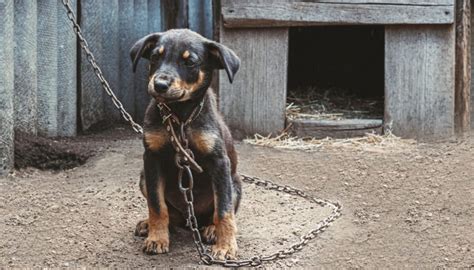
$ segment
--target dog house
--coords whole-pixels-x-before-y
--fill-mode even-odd
[[[449,137],[457,130],[465,130],[469,125],[469,88],[462,84],[471,79],[462,75],[469,66],[466,46],[461,41],[469,35],[464,24],[458,24],[458,46],[456,46],[456,17],[455,0],[325,0],[317,1],[271,0],[261,1],[221,0],[219,34],[221,42],[230,46],[241,57],[242,63],[241,69],[232,84],[222,78],[219,83],[220,107],[232,129],[240,131],[241,135],[279,133],[292,123],[294,131],[302,135],[325,135],[329,132],[337,135],[351,131],[365,132],[385,128],[400,136],[419,138]],[[292,74],[300,72],[297,66],[305,66],[305,61],[318,62],[317,56],[338,58],[347,49],[352,49],[351,54],[359,54],[360,49],[352,50],[363,36],[363,29],[375,33],[375,38],[366,44],[372,52],[365,57],[348,57],[360,63],[352,63],[353,70],[359,72],[368,68],[363,80],[371,80],[377,85],[383,104],[381,115],[379,119],[340,121],[287,120],[285,111]],[[352,35],[353,41],[344,37],[345,46],[336,43],[323,46],[311,42],[322,28],[326,31],[353,32],[362,31],[360,35]],[[304,46],[304,37],[299,37],[301,49],[291,51],[292,44],[296,44],[294,31],[303,32],[312,47]],[[336,69],[332,76],[343,82],[347,74]],[[469,19],[469,14],[460,14],[459,20]],[[297,56],[299,60],[291,59],[303,50],[305,54]],[[458,1],[469,8],[469,1]],[[352,31],[343,31],[348,27],[352,27]],[[457,82],[457,72],[461,73]]]

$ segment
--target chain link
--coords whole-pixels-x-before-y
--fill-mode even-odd
[[[333,202],[326,200],[316,198],[309,195],[298,189],[285,185],[280,185],[268,180],[263,180],[257,177],[252,177],[245,175],[241,175],[243,182],[261,187],[268,190],[273,190],[298,196],[323,207],[328,207],[332,208],[331,214],[326,218],[321,221],[311,230],[306,234],[300,237],[300,241],[293,244],[289,247],[267,255],[254,256],[248,259],[232,260],[220,260],[214,259],[202,242],[196,218],[194,213],[192,189],[188,188],[182,188],[182,177],[178,178],[180,188],[187,205],[187,223],[192,232],[193,239],[201,260],[204,264],[209,265],[215,264],[225,267],[233,267],[258,266],[265,262],[273,261],[285,258],[301,250],[312,240],[327,229],[342,213],[342,205],[337,202]],[[192,185],[192,174],[188,174],[189,180],[189,185]],[[183,168],[179,170],[187,170]],[[189,168],[186,169],[190,172]],[[181,172],[179,175],[183,175]]]
[[[193,240],[202,262],[207,265],[215,264],[225,267],[242,267],[249,266],[253,267],[258,266],[265,262],[273,261],[285,258],[303,249],[309,242],[327,229],[337,218],[341,216],[342,207],[339,203],[313,197],[300,190],[287,185],[280,185],[268,180],[263,180],[259,178],[242,175],[243,182],[261,187],[268,190],[273,190],[300,197],[324,207],[328,207],[332,208],[331,214],[326,218],[318,223],[315,228],[308,233],[300,237],[300,241],[296,242],[286,249],[283,249],[267,255],[261,255],[252,257],[248,259],[232,260],[220,260],[214,259],[203,243],[194,211],[194,200],[192,189],[194,181],[190,166],[190,162],[184,158],[184,151],[193,160],[192,152],[189,149],[184,130],[184,124],[180,124],[179,136],[174,135],[180,142],[184,149],[177,149],[177,152],[183,154],[177,160],[179,188],[183,195],[187,207],[187,224],[192,232]],[[111,99],[114,105],[120,112],[124,120],[130,123],[133,130],[139,134],[143,134],[143,128],[133,120],[131,116],[124,108],[122,104],[112,90],[89,47],[89,46],[83,35],[69,0],[61,0],[67,11],[67,16],[73,24],[73,28],[79,40],[80,45],[86,54],[86,58],[91,65],[104,90]],[[184,185],[183,181],[185,174],[187,178],[187,186]],[[170,121],[170,128],[173,129]]]
[[[124,120],[128,122],[131,126],[134,131],[140,134],[143,134],[143,128],[139,124],[134,121],[132,117],[125,109],[120,101],[116,96],[112,90],[108,82],[105,78],[102,71],[98,65],[96,60],[89,46],[82,33],[81,28],[78,23],[74,12],[70,4],[70,0],[62,0],[62,3],[66,9],[68,18],[72,22],[74,31],[79,39],[79,43],[84,52],[89,63],[91,64],[95,74],[99,80],[103,88],[107,95],[111,98],[112,102],[117,109],[120,113]]]

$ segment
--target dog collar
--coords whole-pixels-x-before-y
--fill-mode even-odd
[[[179,125],[184,124],[184,127],[185,126],[189,125],[192,121],[196,119],[202,111],[203,107],[204,107],[205,97],[203,97],[199,104],[195,107],[191,113],[185,121],[181,121],[179,118],[171,109],[166,103],[162,102],[158,102],[157,105],[158,108],[162,117],[162,120],[164,124],[168,119],[171,119],[174,123]]]

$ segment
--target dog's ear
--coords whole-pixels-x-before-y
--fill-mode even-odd
[[[160,37],[161,33],[152,33],[142,38],[135,43],[131,49],[130,52],[131,59],[133,63],[133,72],[137,71],[136,70],[137,65],[139,61],[142,57],[149,60],[150,58],[151,52],[154,46],[158,41]]]
[[[225,69],[229,80],[232,84],[234,77],[238,70],[240,66],[240,60],[236,54],[232,50],[225,46],[219,43],[213,41],[209,41],[207,45],[208,46],[209,54],[211,61],[215,64],[217,69]]]

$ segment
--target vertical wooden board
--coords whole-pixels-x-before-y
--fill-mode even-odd
[[[189,28],[194,31],[195,31],[208,38],[213,39],[213,0],[188,0],[188,12]]]
[[[160,0],[148,0],[148,31],[151,33],[155,32],[159,32],[163,30],[162,21],[162,1]]]
[[[119,51],[120,45],[119,38],[121,33],[119,31],[119,0],[108,0],[106,6],[102,11],[102,28],[101,30],[103,38],[102,49],[102,69],[105,77],[108,81],[113,91],[117,93],[121,90],[121,86],[119,83]],[[116,107],[113,104],[110,98],[103,89],[101,89],[104,102],[104,118],[108,120],[118,121],[120,118],[120,114]]]
[[[471,5],[470,0],[456,0],[456,62],[455,101],[455,126],[456,132],[460,135],[470,130],[470,113],[471,75],[471,16]]]
[[[221,42],[234,50],[241,60],[241,68],[234,79],[234,83],[230,84],[224,71],[220,71],[219,87],[220,109],[223,113],[229,126],[243,135],[251,135],[255,133],[266,134],[276,134],[284,128],[287,84],[288,42],[288,28],[256,29],[220,29]]]
[[[36,134],[37,98],[37,67],[36,33],[37,35],[36,22],[37,6],[36,1],[24,0],[15,1],[14,10],[14,29],[15,33],[14,38],[14,84],[15,92],[14,96],[15,120],[15,130],[21,131],[31,134]]]
[[[387,26],[385,36],[385,124],[392,127],[394,134],[404,137],[427,138],[447,137],[454,134],[454,43],[455,35],[454,26]]]
[[[471,93],[470,98],[471,102],[470,111],[470,117],[471,121],[474,120],[474,80],[471,79]],[[470,40],[471,52],[471,59],[474,59],[474,42],[472,32],[471,30]],[[474,18],[473,9],[471,9],[471,26],[474,25]],[[474,78],[474,70],[471,65],[471,78]],[[471,129],[474,129],[474,123],[471,123]]]
[[[104,103],[102,95],[102,90],[100,82],[97,78],[91,65],[87,60],[86,55],[82,50],[81,53],[81,80],[80,84],[81,104],[80,113],[82,128],[83,130],[87,130],[94,124],[104,119]],[[86,39],[100,67],[103,67],[102,58],[103,60],[102,52],[104,43],[102,31],[102,19],[103,1],[99,0],[81,0],[81,29],[82,27]]]
[[[132,64],[130,54],[130,49],[136,41],[133,33],[134,29],[134,0],[119,0],[119,53],[118,57],[119,61],[119,82],[120,88],[117,92],[117,96],[122,102],[124,107],[131,115],[135,115],[134,106],[134,75],[132,69]]]
[[[38,13],[37,18],[37,63],[38,81],[37,85],[38,89],[37,96],[37,130],[39,134],[47,136],[57,136],[58,97],[58,68],[57,64],[58,60],[57,50],[58,38],[57,4],[57,0],[43,0],[37,2]]]
[[[143,120],[145,109],[149,102],[150,98],[147,92],[148,75],[147,74],[148,61],[143,61],[143,60],[138,63],[137,69],[134,75],[134,109],[135,113],[134,117],[137,121],[142,122]],[[148,0],[134,0],[134,23],[133,40],[135,41],[141,38],[149,33],[148,28]]]
[[[14,58],[14,38],[13,34],[14,24],[14,9],[13,0],[2,0],[0,3],[0,175],[3,175],[7,173],[13,168],[14,158],[14,107],[13,103],[14,97],[14,72],[13,68]]]
[[[189,19],[188,8],[188,1],[190,0],[175,0],[177,3],[177,15],[175,19],[175,21],[176,25],[172,28],[189,28],[189,22],[188,17]]]
[[[58,100],[57,106],[58,110],[57,121],[58,121],[57,132],[57,136],[75,136],[77,132],[77,54],[77,41],[72,24],[68,18],[64,7],[61,2],[57,2],[58,22],[57,34],[58,38],[57,50],[58,68],[58,74],[59,82],[57,86]],[[77,13],[77,0],[70,0],[71,5]]]

